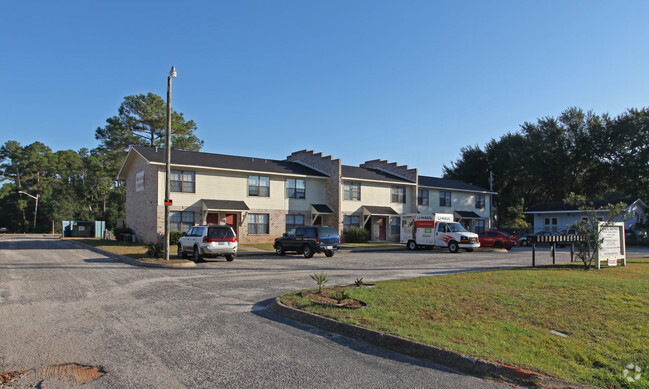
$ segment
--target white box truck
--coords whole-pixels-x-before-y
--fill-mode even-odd
[[[455,222],[452,214],[435,213],[421,214],[401,214],[401,220],[400,243],[405,243],[407,248],[411,250],[424,246],[429,247],[447,247],[453,253],[457,252],[460,248],[469,251],[480,247],[480,245],[477,234],[468,231],[460,224]]]

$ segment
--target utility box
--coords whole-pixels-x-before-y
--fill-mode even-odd
[[[105,225],[105,221],[62,221],[62,233],[63,237],[84,237],[88,238],[97,237],[101,238],[105,237],[106,229]]]

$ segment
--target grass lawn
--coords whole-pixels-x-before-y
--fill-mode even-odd
[[[239,251],[245,252],[246,251],[245,247],[252,247],[263,250],[274,252],[275,250],[273,246],[273,243],[263,243],[259,244],[248,244],[242,245],[239,247]]]
[[[177,258],[175,245],[170,247],[170,257],[169,261],[159,258],[153,258],[147,255],[147,249],[146,245],[134,243],[127,243],[115,240],[104,240],[96,238],[82,238],[73,240],[117,254],[127,256],[144,262],[183,263],[190,261]]]
[[[405,248],[405,244],[391,243],[342,243],[342,246],[351,248],[358,247],[363,247],[363,248],[367,247],[371,248],[388,247],[400,247]]]
[[[284,304],[337,320],[441,347],[475,357],[553,374],[575,382],[613,388],[649,388],[649,259],[630,259],[626,267],[605,267],[601,270],[584,271],[581,263],[555,266],[478,272],[378,282],[375,288],[349,289],[351,296],[369,304],[365,309],[349,310],[319,306],[293,292],[281,296]],[[630,384],[623,376],[623,370],[630,362],[642,368],[642,378]],[[550,330],[559,331],[568,337],[552,334]]]

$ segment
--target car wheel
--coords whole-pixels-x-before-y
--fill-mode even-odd
[[[178,257],[184,259],[188,256],[187,255],[182,248],[182,244],[181,246],[179,243],[177,251]]]
[[[410,250],[415,250],[417,247],[416,242],[411,240],[407,244],[407,248]]]
[[[225,255],[225,259],[230,262],[234,260],[234,255],[230,254],[226,254],[228,255]]]
[[[276,254],[281,256],[285,255],[285,251],[283,245],[279,243],[276,246]]]
[[[313,257],[314,254],[312,248],[308,245],[304,245],[303,250],[303,254],[305,258],[309,258]]]
[[[503,243],[501,241],[497,241],[494,243],[494,247],[497,248],[503,248]]]
[[[458,243],[454,241],[450,241],[448,245],[449,251],[452,253],[456,253],[459,251],[459,247]]]
[[[329,250],[325,251],[326,258],[327,257],[333,257],[334,255],[334,251],[332,250]]]
[[[193,250],[192,260],[196,263],[202,262],[203,260],[202,256],[201,256],[199,248],[195,246]]]

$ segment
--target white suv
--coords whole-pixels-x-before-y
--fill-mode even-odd
[[[187,234],[179,239],[178,246],[178,255],[182,258],[186,258],[191,253],[193,262],[202,262],[204,256],[224,256],[227,261],[232,261],[237,253],[238,243],[236,233],[231,227],[223,225],[205,225],[201,226],[195,226],[190,229]]]

